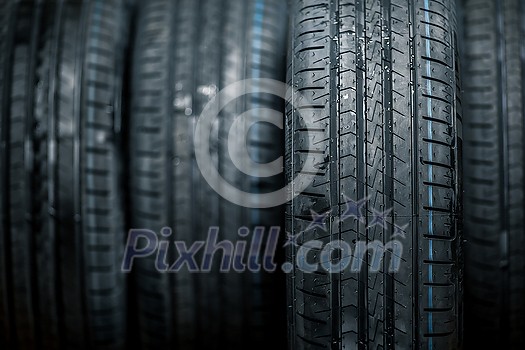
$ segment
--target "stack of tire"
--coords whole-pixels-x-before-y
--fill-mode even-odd
[[[130,6],[125,0],[84,2],[72,1],[1,1],[1,20],[1,124],[0,249],[0,312],[2,349],[84,349],[93,348],[116,349],[125,346],[127,310],[125,277],[119,268],[124,247],[123,187],[121,180],[121,133],[124,54],[129,36]]]
[[[207,238],[208,227],[219,227],[223,239],[235,239],[239,228],[282,226],[285,217],[282,207],[256,210],[229,203],[213,191],[199,174],[192,145],[195,121],[214,94],[233,82],[251,79],[285,80],[287,5],[279,1],[194,0],[36,1],[2,1],[1,6],[1,149],[0,312],[2,349],[74,349],[173,348],[268,348],[272,343],[286,343],[285,278],[268,273],[221,274],[218,269],[206,274],[162,274],[154,269],[153,259],[138,262],[131,276],[121,271],[127,228],[147,229],[157,233],[169,226],[175,233],[171,239],[187,241]],[[225,170],[224,177],[244,190],[280,188],[284,175],[258,179],[235,171],[227,150],[228,131],[238,114],[254,108],[269,108],[284,113],[283,101],[257,92],[222,110],[219,129],[212,143],[217,166]],[[250,132],[250,146],[262,164],[279,157],[283,149],[282,129],[259,127],[271,141],[261,138],[261,131]]]
[[[525,191],[523,178],[525,170],[525,5],[519,0],[8,0],[0,1],[0,349],[340,349],[453,349],[488,348],[523,349],[525,345]],[[159,272],[155,254],[136,261],[130,274],[121,270],[129,229],[148,230],[170,244],[163,252],[167,266],[176,259],[175,241],[205,241],[212,227],[218,229],[220,239],[234,242],[257,228],[281,227],[276,271],[220,272],[217,264],[209,272]],[[322,261],[329,247],[328,266],[349,260],[343,247],[375,242],[383,247],[397,241],[401,250],[386,249],[384,258],[374,271],[375,251],[365,250],[361,269],[330,271],[320,265],[306,272],[298,261],[301,249],[308,247],[307,261]],[[243,205],[243,198],[225,195],[214,187],[199,161],[198,146],[210,153],[210,164],[231,187],[261,197],[292,184],[287,205]],[[271,111],[278,116],[276,124],[257,122],[241,137],[231,137],[239,116]],[[214,101],[226,101],[205,141],[197,131],[200,117]],[[266,176],[245,169],[281,159],[285,159],[282,174]],[[268,93],[269,79],[289,85],[290,101]],[[232,83],[250,93],[233,96]],[[395,259],[401,261],[396,271],[390,268]],[[299,178],[306,174],[309,180],[304,187]]]

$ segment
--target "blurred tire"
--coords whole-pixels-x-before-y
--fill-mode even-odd
[[[6,2],[13,10],[5,13],[12,25],[8,26],[13,49],[5,48],[13,54],[2,63],[5,71],[2,87],[2,140],[5,146],[2,153],[2,220],[3,266],[6,270],[8,310],[2,313],[2,321],[10,325],[8,348],[29,349],[121,349],[126,343],[126,293],[124,277],[119,268],[122,260],[124,240],[119,131],[121,122],[120,110],[125,48],[128,36],[129,8],[124,0],[80,2],[67,0],[46,3],[41,1]]]
[[[185,241],[188,247],[195,241],[205,239],[210,227],[220,227],[219,239],[238,240],[237,230],[242,227],[282,226],[282,209],[250,210],[236,206],[219,197],[205,182],[196,163],[193,147],[194,124],[204,107],[216,93],[230,84],[248,78],[268,78],[284,80],[286,13],[285,3],[277,0],[180,0],[139,1],[133,66],[130,141],[130,184],[132,228],[152,230],[163,240]],[[209,273],[197,274],[182,270],[175,273],[160,273],[155,268],[155,256],[136,261],[134,275],[137,285],[140,338],[142,346],[147,349],[176,346],[182,349],[263,348],[269,344],[284,343],[284,278],[280,287],[279,277],[261,273],[219,273],[219,258]],[[284,104],[279,99],[256,95],[240,98],[225,108],[220,114],[218,127],[211,137],[211,152],[214,163],[226,180],[240,189],[255,192],[276,189],[282,185],[282,175],[266,179],[251,178],[236,170],[230,158],[227,140],[229,128],[236,116],[251,108],[266,107],[282,112]],[[278,158],[282,153],[282,133],[279,129],[261,127],[247,140],[258,160],[264,163]],[[171,244],[167,260],[171,266],[176,258],[175,247]],[[174,229],[170,238],[160,237],[162,227]]]
[[[465,262],[466,318],[466,340],[469,346],[480,346],[487,348],[523,349],[525,345],[525,274],[524,187],[525,155],[524,151],[525,117],[524,85],[525,77],[525,4],[518,0],[465,0],[463,4],[464,23],[465,111],[465,232],[467,241]]]

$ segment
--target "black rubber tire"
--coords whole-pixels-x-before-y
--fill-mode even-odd
[[[97,0],[89,2],[68,1],[50,2],[38,7],[28,1],[30,7],[41,9],[41,23],[33,21],[30,26],[33,40],[38,37],[33,54],[28,55],[17,39],[13,77],[28,76],[29,85],[13,80],[13,101],[11,105],[10,150],[11,225],[17,232],[11,231],[11,253],[14,267],[13,294],[31,304],[33,309],[16,307],[13,318],[24,320],[24,328],[15,322],[19,348],[65,349],[123,349],[126,341],[126,316],[125,279],[120,270],[124,247],[123,208],[119,155],[120,104],[129,10],[125,0],[108,2]],[[23,114],[24,106],[34,106],[34,110]],[[21,264],[28,258],[25,266],[15,269],[17,262]],[[35,335],[34,345],[24,343]],[[30,290],[33,294],[30,299],[22,292]],[[31,62],[29,70],[23,65],[26,60]],[[16,91],[25,87],[26,95]],[[26,231],[20,231],[25,225],[31,225]],[[25,124],[19,125],[20,116]],[[32,279],[26,277],[30,270]]]
[[[465,265],[466,345],[487,348],[525,349],[525,268],[524,189],[525,154],[524,147],[525,125],[524,119],[525,113],[524,87],[525,79],[525,4],[518,0],[465,0],[464,5],[464,37],[465,94],[465,234],[467,239]]]
[[[130,187],[132,228],[151,230],[159,234],[162,227],[171,227],[174,233],[168,240],[183,240],[189,246],[195,241],[204,239],[210,227],[220,226],[220,239],[235,240],[240,226],[282,226],[283,216],[279,208],[252,211],[227,203],[209,187],[200,174],[193,151],[193,133],[195,121],[211,98],[220,90],[233,82],[252,77],[255,69],[262,78],[271,78],[283,81],[285,76],[286,4],[277,0],[178,0],[139,1],[133,68],[130,140]],[[154,256],[135,261],[134,278],[137,282],[139,327],[141,344],[146,349],[177,346],[182,349],[261,348],[273,343],[284,344],[285,335],[284,296],[284,278],[281,288],[273,275],[246,273],[219,273],[217,263],[210,273],[198,274],[180,271],[175,274],[164,274],[155,270]],[[266,179],[250,179],[236,171],[229,160],[227,143],[228,127],[237,115],[253,107],[265,107],[283,111],[285,105],[279,100],[255,95],[252,99],[240,99],[222,111],[218,130],[211,140],[214,164],[228,181],[238,188],[274,189],[282,184],[284,176]],[[272,129],[253,135],[253,147],[272,161],[282,153],[282,131]],[[169,259],[172,265],[176,257],[173,245]],[[263,47],[258,53],[251,45],[257,42]],[[256,25],[262,28],[257,36],[252,28]],[[284,298],[281,306],[273,302],[279,299],[279,294]],[[273,141],[256,143],[260,139]]]
[[[39,339],[36,260],[34,252],[35,236],[32,224],[32,189],[33,181],[32,174],[33,156],[32,147],[35,68],[41,8],[30,1],[8,4],[3,10],[6,15],[3,40],[6,45],[1,49],[6,51],[2,61],[3,72],[2,87],[3,98],[1,103],[2,113],[1,123],[2,135],[2,181],[0,185],[0,195],[5,206],[0,207],[2,226],[2,265],[2,299],[8,304],[0,312],[2,323],[6,323],[0,331],[0,343],[5,348],[32,349],[37,347]]]
[[[373,273],[366,266],[357,272],[347,269],[339,273],[328,273],[320,268],[314,273],[304,273],[296,266],[297,248],[288,250],[288,261],[294,265],[288,283],[290,349],[328,348],[333,349],[457,349],[462,347],[462,298],[460,178],[461,128],[455,9],[454,1],[420,0],[293,0],[291,54],[288,81],[306,96],[287,112],[287,146],[288,182],[304,165],[307,172],[315,175],[312,184],[288,205],[286,229],[301,245],[308,241],[319,240],[324,248],[330,242],[342,240],[352,246],[358,241],[367,243],[377,239],[384,245],[395,238],[403,244],[402,259],[398,273],[389,272],[390,252],[386,254],[379,272]],[[346,209],[344,195],[355,201],[363,199],[362,219],[339,220]],[[326,219],[326,231],[318,228],[304,232],[312,222],[311,210],[320,213],[330,212]],[[373,225],[379,211],[389,211],[385,215],[386,225]],[[313,249],[307,261],[317,261],[320,249]],[[368,265],[371,259],[369,251],[365,256]],[[331,261],[341,259],[332,255]],[[307,138],[306,127],[312,136]]]

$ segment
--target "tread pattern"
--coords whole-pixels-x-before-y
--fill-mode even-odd
[[[172,123],[171,108],[174,101],[174,88],[169,79],[174,74],[172,66],[175,59],[170,51],[175,42],[173,37],[175,22],[174,17],[176,1],[140,1],[138,7],[137,31],[134,48],[132,83],[132,105],[130,123],[130,162],[131,176],[130,180],[131,210],[131,228],[146,228],[158,232],[163,227],[170,225],[169,216],[173,209],[168,191],[164,185],[169,183],[173,173],[173,165],[169,161],[175,157],[170,140],[174,140]],[[153,260],[148,259],[136,263],[135,269],[137,288],[140,340],[143,348],[164,347],[169,346],[173,341],[172,336],[174,307],[171,300],[170,276],[156,273]],[[179,188],[186,189],[192,188],[187,183]],[[188,218],[186,210],[183,217]],[[184,333],[189,330],[183,328]]]
[[[452,1],[416,0],[349,0],[329,1],[295,0],[292,9],[291,57],[288,75],[289,83],[311,99],[312,105],[299,105],[287,109],[287,164],[293,164],[287,173],[288,181],[304,167],[315,176],[313,183],[287,207],[286,232],[295,235],[300,234],[299,245],[315,239],[325,244],[339,240],[349,242],[378,240],[384,243],[390,242],[395,225],[405,229],[401,270],[394,274],[387,272],[391,254],[387,252],[381,271],[373,273],[364,268],[358,273],[345,270],[339,274],[328,274],[324,269],[308,275],[295,267],[288,279],[290,349],[331,348],[452,349],[461,348],[461,290],[460,245],[461,239],[459,193],[461,126],[457,63],[455,10]],[[337,220],[346,208],[343,194],[355,200],[370,198],[363,210],[366,220]],[[310,209],[320,213],[329,212],[326,232],[318,228],[306,231],[311,223]],[[386,227],[376,226],[366,229],[372,222],[374,211],[389,210]],[[287,253],[289,263],[295,259],[296,252],[292,247]],[[320,249],[313,249],[311,258],[319,257]],[[312,139],[307,139],[304,128],[309,128]]]
[[[523,146],[525,105],[523,101],[525,62],[523,58],[524,43],[525,9],[521,1],[464,0],[466,109],[465,168],[465,203],[467,248],[466,253],[466,320],[468,341],[472,344],[519,349],[525,347],[525,302],[523,298],[525,291],[525,232],[522,226],[524,215],[524,188],[523,181],[525,162]]]

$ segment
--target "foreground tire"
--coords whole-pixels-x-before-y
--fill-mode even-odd
[[[287,164],[292,164],[287,180],[301,171],[312,178],[312,184],[288,206],[286,230],[299,247],[288,250],[288,260],[293,266],[288,281],[290,349],[311,349],[315,348],[456,349],[461,347],[462,328],[460,196],[461,122],[459,100],[455,9],[453,1],[413,0],[356,1],[352,0],[325,1],[293,0],[291,58],[288,80],[303,96],[300,103],[287,111]],[[388,249],[380,265],[370,250],[363,255],[365,261],[359,269],[359,245],[374,242]],[[345,261],[353,263],[341,271],[320,268]],[[318,266],[305,273],[304,247],[309,247],[307,261]],[[347,247],[355,254],[344,255],[339,247]],[[400,264],[397,271],[389,265],[396,259]]]
[[[525,233],[523,224],[524,216],[524,168],[525,104],[524,100],[525,62],[523,57],[525,30],[525,6],[522,1],[514,0],[501,1],[493,0],[468,0],[464,2],[465,60],[465,155],[465,232],[467,240],[465,265],[466,317],[466,340],[469,345],[487,348],[524,349],[525,343]]]
[[[3,242],[2,262],[7,271],[7,299],[9,303],[8,316],[2,309],[2,320],[11,326],[7,348],[32,349],[119,349],[125,347],[126,303],[124,277],[119,268],[123,256],[124,239],[119,152],[120,104],[129,9],[124,1],[93,1],[84,3],[68,0],[56,2],[12,2],[11,23],[12,56],[4,61],[6,72],[2,86],[3,96],[9,99],[2,99],[2,140],[6,146],[2,155],[2,196]]]
[[[207,103],[224,87],[247,78],[268,78],[284,80],[286,5],[280,0],[248,1],[224,0],[139,1],[133,70],[130,140],[130,187],[132,228],[151,230],[161,239],[171,243],[167,259],[170,267],[178,257],[172,241],[184,241],[189,248],[196,241],[205,239],[209,229],[215,226],[220,228],[219,240],[238,241],[237,231],[242,227],[281,226],[283,219],[279,209],[249,210],[229,203],[212,190],[201,176],[194,154],[194,125]],[[284,296],[284,278],[281,288],[275,276],[262,273],[219,273],[220,259],[216,259],[211,271],[202,274],[190,273],[185,268],[175,273],[162,273],[157,270],[154,255],[135,261],[134,277],[137,287],[140,344],[147,349],[177,346],[182,349],[217,349],[265,348],[270,345],[284,344],[284,303],[277,305],[280,295]],[[236,170],[230,159],[228,145],[228,133],[235,117],[252,108],[264,107],[283,112],[282,100],[254,94],[236,100],[221,111],[217,127],[210,139],[213,165],[231,185],[246,191],[274,190],[282,184],[281,175],[264,179],[251,178]],[[279,158],[282,148],[282,132],[277,129],[261,127],[252,133],[248,141],[259,161],[263,163]],[[169,237],[160,236],[163,227],[170,227],[174,233]]]

